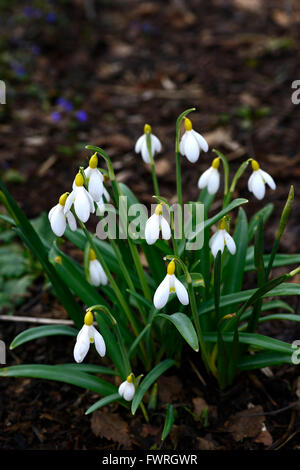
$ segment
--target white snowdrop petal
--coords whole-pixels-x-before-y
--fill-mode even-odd
[[[187,290],[183,284],[174,276],[174,281],[175,291],[178,298],[180,302],[184,305],[188,305],[189,303],[189,299]]]
[[[159,215],[155,214],[154,214],[147,220],[145,228],[145,236],[146,242],[150,245],[154,244],[157,240],[159,237]]]
[[[99,286],[101,283],[101,275],[98,268],[97,260],[91,260],[89,264],[89,269],[90,283],[95,286]]]
[[[210,174],[207,186],[208,193],[210,194],[214,194],[218,191],[220,184],[220,175],[217,169],[212,168],[212,170]]]
[[[90,346],[89,333],[89,329],[84,325],[77,337],[76,343],[73,352],[74,358],[77,363],[81,363],[85,357],[88,351]]]
[[[54,212],[58,207],[59,206],[61,205],[59,204],[56,205],[49,211],[48,216],[49,222]]]
[[[184,151],[185,155],[190,162],[193,163],[197,161],[199,157],[200,153],[199,145],[196,139],[191,132],[192,131],[187,131],[187,136],[184,143]]]
[[[107,285],[108,281],[108,279],[103,268],[101,264],[98,260],[94,260],[97,262],[97,268],[100,276],[101,284],[103,285]]]
[[[64,208],[64,213],[66,213],[70,211],[71,207],[74,202],[75,198],[76,190],[75,188],[69,195],[66,200]]]
[[[211,166],[210,168],[205,171],[200,177],[198,181],[198,188],[201,189],[202,189],[207,186],[211,173],[213,169]]]
[[[146,163],[150,163],[150,157],[148,151],[146,140],[145,139],[142,145],[141,154],[144,162]]]
[[[140,153],[142,146],[143,142],[145,139],[145,134],[144,134],[140,136],[137,141],[135,145],[135,151],[136,153]]]
[[[135,388],[133,384],[134,383],[128,383],[128,381],[125,385],[125,387],[123,393],[123,398],[127,401],[131,401],[133,399],[135,392]]]
[[[251,192],[253,192],[252,186],[253,180],[254,174],[255,176],[255,172],[253,172],[250,177],[248,181],[248,190]]]
[[[100,200],[96,202],[97,206],[97,215],[101,215],[102,216],[104,214],[105,210],[105,204],[102,197],[101,199],[100,197]]]
[[[212,236],[209,241],[209,247],[211,247],[211,246],[214,242],[215,239],[218,235],[219,230],[217,230]]]
[[[154,295],[153,301],[155,308],[159,309],[163,308],[166,304],[168,300],[169,296],[169,292],[170,284],[169,280],[170,276],[167,274],[164,279],[158,287]]]
[[[124,390],[126,386],[126,381],[124,382],[122,382],[119,387],[118,389],[118,393],[122,396],[123,396]]]
[[[214,257],[216,257],[218,252],[221,251],[222,254],[224,250],[224,230],[218,230],[218,231],[215,238],[214,239],[212,244],[211,245],[211,250]]]
[[[66,213],[66,215],[67,221],[71,230],[74,231],[77,229],[77,223],[75,218],[72,212],[70,211]]]
[[[160,218],[160,223],[162,234],[162,238],[165,240],[169,240],[171,237],[171,231],[170,226],[167,220],[162,216]]]
[[[63,212],[63,206],[61,206],[56,208],[56,209],[52,214],[51,220],[50,223],[52,230],[56,236],[60,237],[64,234],[66,227],[66,218],[64,213]]]
[[[106,347],[105,342],[101,334],[93,327],[93,331],[95,347],[98,353],[101,357],[104,357],[106,353]]]
[[[88,185],[88,189],[89,193],[94,201],[99,201],[103,194],[103,179],[101,174],[98,169],[94,169],[91,173]]]
[[[78,187],[74,203],[74,207],[76,214],[80,220],[84,223],[89,219],[90,211],[90,202],[85,190],[86,189],[82,187]]]
[[[260,173],[263,179],[273,191],[274,190],[276,189],[276,186],[275,182],[271,176],[266,172],[262,170],[259,170]]]
[[[89,179],[91,175],[91,173],[93,170],[92,168],[88,166],[85,170],[84,168],[84,172],[87,179]]]
[[[265,194],[265,184],[261,175],[258,171],[256,171],[253,177],[252,182],[252,191],[255,197],[260,200],[263,199],[263,198]]]
[[[162,148],[160,140],[155,136],[156,135],[151,134],[151,146],[153,154],[153,156],[155,152],[161,152],[161,148]]]
[[[230,253],[233,255],[236,253],[236,245],[234,240],[229,233],[225,231],[225,235],[224,233],[226,245]]]
[[[193,135],[196,139],[201,149],[205,152],[207,152],[209,149],[208,143],[207,142],[203,136],[199,133],[195,131],[192,129],[191,131]]]

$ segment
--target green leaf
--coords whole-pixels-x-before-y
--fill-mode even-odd
[[[67,383],[104,395],[115,393],[116,389],[112,384],[101,379],[83,372],[74,371],[57,365],[26,364],[26,365],[13,366],[0,369],[0,376],[5,377],[27,377],[45,379],[47,379]]]
[[[74,322],[79,328],[82,324],[82,315],[81,310],[74,297],[64,282],[60,279],[55,270],[48,260],[48,254],[43,243],[27,218],[8,191],[4,184],[0,181],[0,187],[4,195],[1,199],[5,198],[5,205],[10,214],[14,219],[17,226],[16,231],[43,266],[44,270],[53,286],[57,296]]]
[[[235,255],[228,254],[229,260],[227,263],[223,273],[224,285],[222,291],[223,294],[228,294],[240,291],[242,287],[244,273],[244,269],[247,249],[248,235],[248,228],[247,217],[245,212],[243,208],[239,208],[239,212],[233,237],[236,244],[237,250]],[[224,315],[229,312],[224,311]]]
[[[273,266],[273,267],[287,266],[300,263],[300,254],[295,254],[291,255],[285,254],[277,254],[274,261]],[[252,257],[252,253],[248,251],[246,264],[245,267],[245,271],[252,271],[256,269],[255,266],[254,261]],[[264,263],[264,267],[267,268],[268,265],[270,260],[270,255],[268,254],[263,256]]]
[[[134,397],[131,409],[133,415],[136,411],[142,400],[144,396],[147,391],[151,386],[158,378],[160,376],[168,369],[174,365],[175,365],[175,361],[170,359],[166,359],[154,367],[145,377],[138,388]]]
[[[85,277],[83,270],[76,262],[56,247],[56,245],[53,245],[49,254],[49,259],[55,268],[59,276],[78,297],[88,306],[96,304],[101,304],[108,305],[105,299],[96,288],[89,283]],[[61,261],[57,262],[57,257],[60,257]]]
[[[195,329],[191,320],[188,316],[180,312],[178,312],[171,315],[162,314],[158,314],[155,318],[161,317],[167,320],[173,324],[185,340],[195,352],[199,351],[199,345],[197,335]]]
[[[13,349],[27,342],[43,337],[58,335],[77,336],[78,330],[66,325],[47,325],[45,326],[40,326],[31,328],[21,332],[21,333],[16,336],[10,345],[10,349]]]
[[[300,284],[292,283],[283,283],[262,295],[262,297],[289,296],[295,295],[299,295],[300,291]],[[220,308],[234,305],[236,303],[241,303],[246,301],[259,289],[249,289],[237,293],[221,296],[220,301]],[[208,313],[214,310],[214,303],[213,298],[209,300],[204,302],[203,301],[198,310],[198,315],[203,315]]]
[[[56,365],[53,367],[57,367],[71,370],[72,371],[76,371],[90,373],[94,373],[106,375],[112,375],[119,376],[118,372],[115,371],[109,368],[92,364],[82,363],[65,363],[63,364]]]
[[[175,420],[175,412],[174,408],[172,404],[168,404],[167,412],[163,430],[161,438],[161,440],[167,439],[166,438],[169,434],[171,430]]]
[[[102,407],[114,402],[121,400],[119,393],[115,393],[110,395],[109,395],[99,400],[89,407],[85,413],[87,415],[93,412]]]
[[[254,355],[248,355],[240,360],[238,364],[238,370],[250,370],[254,369],[280,365],[285,364],[292,364],[292,354],[288,354],[273,352],[261,352],[263,353],[258,353]]]
[[[271,351],[279,352],[284,353],[292,353],[293,351],[292,345],[279,340],[262,335],[255,333],[249,333],[239,332],[239,340],[241,343],[250,345],[260,349],[265,349]],[[204,340],[210,342],[217,342],[217,332],[210,332],[208,333],[204,333]],[[222,337],[225,342],[232,342],[234,337],[234,332],[222,332]]]
[[[263,223],[265,224],[268,219],[273,211],[274,209],[274,205],[272,204],[267,204],[267,205],[256,213],[251,219],[249,223],[248,230],[248,243],[251,241],[257,229],[259,219],[262,215],[263,219]]]

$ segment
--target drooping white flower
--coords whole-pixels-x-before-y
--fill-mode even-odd
[[[104,340],[102,336],[96,329],[93,325],[94,318],[92,312],[88,311],[85,316],[84,320],[84,324],[77,336],[75,345],[73,353],[74,354],[74,358],[77,363],[81,363],[83,361],[89,350],[91,343],[94,343],[97,351],[101,357],[104,357],[106,352],[106,346]]]
[[[101,264],[97,259],[94,250],[90,249],[89,258],[90,258],[89,263],[89,279],[91,284],[95,286],[103,285],[107,285],[108,281],[107,277],[103,268]]]
[[[272,177],[266,172],[260,169],[260,167],[257,161],[252,159],[251,163],[253,171],[248,181],[248,187],[249,191],[253,193],[256,198],[260,200],[264,198],[265,192],[265,185],[267,184],[272,190],[276,190],[276,185]]]
[[[138,138],[138,139],[135,145],[135,152],[137,153],[141,153],[143,159],[145,163],[151,163],[150,157],[147,146],[147,133],[150,133],[151,146],[152,156],[154,157],[155,153],[161,151],[161,143],[159,139],[153,134],[152,133],[152,129],[150,125],[146,124],[144,127],[144,134]]]
[[[161,229],[162,235],[162,239],[169,240],[171,236],[171,230],[168,222],[163,216],[162,204],[158,204],[155,209],[154,214],[147,220],[145,228],[145,236],[146,242],[150,245],[154,244],[158,240],[160,231]]]
[[[185,128],[185,132],[182,137],[180,143],[179,149],[181,154],[184,156],[192,163],[196,162],[198,160],[201,150],[207,153],[209,147],[207,142],[202,135],[197,132],[193,130],[191,120],[186,117],[184,122]]]
[[[220,158],[218,157],[213,160],[211,167],[204,172],[200,177],[198,181],[198,185],[199,189],[207,188],[209,194],[214,194],[218,191],[220,184],[220,175],[218,170],[220,163]]]
[[[90,213],[94,213],[95,209],[94,202],[91,196],[88,192],[83,186],[84,182],[83,177],[80,172],[76,175],[73,187],[73,189],[66,201],[64,210],[65,214],[71,209],[72,204],[74,204],[74,209],[77,216],[84,224],[89,219]]]
[[[184,305],[189,305],[189,300],[188,293],[184,285],[179,281],[175,275],[175,265],[174,261],[171,261],[168,266],[167,270],[167,274],[161,283],[156,290],[153,300],[154,305],[156,309],[160,309],[164,307],[168,300],[170,293],[176,293],[179,301]]]
[[[211,238],[209,242],[209,245],[211,249],[213,255],[215,258],[220,250],[222,254],[226,245],[229,251],[233,256],[236,252],[236,245],[234,240],[226,230],[226,218],[224,217],[221,221],[219,225],[219,229],[216,232]]]
[[[97,202],[102,198],[104,191],[103,180],[103,176],[101,172],[98,168],[98,161],[97,152],[89,159],[89,165],[84,171],[86,178],[88,182],[88,191],[94,201]]]
[[[134,374],[130,374],[127,378],[126,381],[122,382],[118,389],[118,393],[127,401],[131,401],[133,399],[135,392],[135,387],[133,383],[133,379],[132,375]]]
[[[97,209],[97,215],[103,215],[105,210],[105,204],[109,202],[110,200],[110,196],[104,185],[103,186],[103,193],[100,199],[101,200],[96,201]],[[103,176],[103,184],[105,181],[105,176]]]
[[[71,211],[64,212],[64,207],[69,193],[65,193],[59,198],[59,203],[52,208],[49,212],[48,216],[51,228],[55,235],[59,237],[63,236],[66,229],[67,223],[68,223],[71,230],[75,231],[77,227],[76,220],[74,216]]]

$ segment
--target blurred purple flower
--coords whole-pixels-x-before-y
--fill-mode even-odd
[[[76,113],[76,117],[78,120],[78,121],[82,122],[86,122],[88,120],[88,116],[86,112],[83,110],[78,110]]]
[[[35,55],[39,55],[41,52],[41,48],[37,45],[33,45],[31,48],[32,53]]]
[[[46,19],[48,23],[55,23],[57,19],[57,17],[56,13],[52,12],[50,12],[46,14]]]
[[[52,120],[55,122],[59,122],[61,118],[61,114],[57,111],[55,111],[51,113]]]
[[[73,104],[69,101],[62,97],[61,97],[57,99],[56,104],[58,106],[60,106],[64,110],[68,112],[72,111],[73,109]]]
[[[24,77],[26,74],[26,72],[24,68],[20,63],[16,62],[12,62],[11,65],[12,68],[15,73],[18,77]]]

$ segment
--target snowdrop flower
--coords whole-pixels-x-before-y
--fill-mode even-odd
[[[181,138],[179,150],[182,155],[187,157],[187,158],[192,164],[198,160],[201,150],[207,152],[209,148],[207,142],[202,135],[197,132],[193,130],[191,120],[185,117],[184,127],[185,125],[185,132]]]
[[[130,401],[133,399],[135,392],[135,387],[133,383],[133,374],[130,374],[127,378],[119,387],[118,392],[126,401]]]
[[[167,270],[167,274],[164,279],[158,287],[154,295],[154,300],[153,298],[154,305],[156,309],[160,309],[164,307],[168,300],[170,293],[176,293],[179,300],[183,305],[189,305],[189,299],[187,291],[183,284],[176,278],[175,274],[175,264],[173,260],[169,264]]]
[[[88,192],[83,186],[84,180],[82,175],[79,171],[76,176],[73,186],[73,189],[66,201],[64,210],[65,214],[71,209],[72,204],[74,204],[74,209],[77,216],[80,220],[84,223],[89,219],[90,213],[94,213],[95,209],[94,202],[91,196]]]
[[[218,157],[213,160],[211,167],[204,172],[200,177],[198,181],[198,185],[199,189],[207,188],[209,194],[214,194],[218,191],[220,184],[220,175],[218,170],[220,163],[220,158]]]
[[[89,165],[84,171],[86,178],[88,182],[88,191],[91,196],[96,203],[102,198],[104,190],[103,181],[103,176],[98,168],[98,161],[97,152],[89,159]]]
[[[160,152],[162,147],[161,148],[161,143],[159,139],[153,134],[152,133],[152,129],[150,125],[146,124],[144,127],[144,134],[138,138],[138,139],[135,146],[135,152],[137,153],[141,153],[143,159],[145,163],[151,163],[151,161],[147,146],[147,133],[150,133],[152,156],[154,156],[156,152]]]
[[[103,215],[105,210],[105,203],[108,203],[110,200],[110,196],[104,185],[103,186],[103,193],[101,197],[97,202],[96,200],[97,210],[97,215]],[[103,184],[105,181],[105,176],[103,176]]]
[[[154,244],[158,240],[160,231],[161,229],[162,235],[162,239],[169,240],[171,236],[171,230],[168,222],[163,216],[162,204],[158,204],[155,209],[155,213],[147,220],[145,228],[145,236],[146,242],[150,245]]]
[[[223,253],[225,245],[226,245],[230,253],[233,255],[236,253],[236,245],[234,240],[233,239],[226,230],[226,219],[227,218],[223,217],[219,225],[219,229],[217,231],[211,238],[209,242],[209,245],[211,249],[213,255],[215,258],[220,250],[222,254]]]
[[[74,354],[74,358],[77,363],[81,363],[85,357],[89,350],[90,344],[94,342],[97,351],[101,357],[104,357],[106,352],[106,348],[104,340],[102,336],[96,329],[93,325],[94,318],[92,312],[88,311],[84,318],[84,324],[77,336],[75,345],[73,353]]]
[[[94,250],[90,249],[89,256],[90,261],[89,262],[89,279],[91,284],[95,286],[103,285],[107,285],[108,281],[107,277],[100,262],[97,259]]]
[[[248,187],[249,191],[253,193],[256,198],[260,200],[264,198],[265,192],[265,184],[267,184],[272,190],[276,190],[276,185],[272,177],[266,172],[260,169],[258,162],[252,158],[251,163],[253,172],[248,181]]]
[[[67,223],[69,224],[71,231],[75,231],[77,227],[76,220],[74,216],[70,210],[65,212],[64,211],[64,207],[69,194],[70,193],[64,193],[59,199],[59,203],[52,208],[49,212],[48,217],[50,222],[51,228],[55,235],[59,237],[63,236],[66,229]]]

